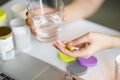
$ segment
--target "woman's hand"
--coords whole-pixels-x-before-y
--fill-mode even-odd
[[[27,12],[26,15],[27,16],[26,23],[30,29],[31,33],[36,36],[36,33],[34,29],[33,21],[32,20],[29,12]]]
[[[87,58],[97,53],[98,52],[99,52],[106,49],[113,48],[114,46],[114,41],[115,41],[114,37],[106,35],[99,33],[94,33],[90,32],[78,38],[68,42],[62,41],[56,41],[53,45],[59,50],[69,56],[74,57],[80,57]],[[74,46],[74,47],[78,47],[80,49],[75,51],[70,51],[67,49],[66,48],[67,45]]]

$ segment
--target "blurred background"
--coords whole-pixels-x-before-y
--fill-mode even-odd
[[[104,3],[96,13],[87,20],[90,20],[97,23],[101,24],[113,29],[120,31],[120,0],[105,0],[105,2]]]
[[[94,22],[108,27],[114,29],[118,31],[120,31],[120,0],[105,0],[104,4],[102,5],[98,11],[89,18],[87,20],[93,21]],[[12,0],[0,0],[0,6],[10,1]],[[72,0],[62,0],[66,3],[64,4],[69,4]]]

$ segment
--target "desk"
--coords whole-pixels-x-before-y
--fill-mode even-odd
[[[83,78],[86,80],[114,80],[114,67],[115,63],[114,65],[115,56],[119,54],[120,54],[120,49],[113,49],[109,50],[103,51],[95,55],[96,56],[98,60],[98,64],[94,67],[91,67],[89,68],[87,73],[81,76]],[[120,35],[120,33],[114,30],[110,29],[98,24],[85,20],[79,20],[77,21],[63,25],[62,28],[61,34],[60,35],[60,39],[63,40],[70,40],[75,38],[79,36],[84,34],[84,33],[92,31],[93,32],[100,32],[111,35]],[[56,66],[62,70],[66,71],[66,64],[61,61],[57,56],[58,50],[53,47],[52,44],[53,43],[40,43],[36,41],[36,40],[32,38],[32,48],[27,52],[25,53],[31,55],[37,58],[47,62],[55,66]],[[19,1],[17,0],[12,0],[12,1],[1,7],[4,8],[8,13],[10,9],[9,9],[12,4],[16,2],[14,1]],[[11,14],[10,13],[8,16],[8,22],[11,18],[10,19]]]

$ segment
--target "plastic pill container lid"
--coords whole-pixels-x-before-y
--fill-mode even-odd
[[[86,59],[79,57],[78,60],[79,64],[83,65],[84,66],[91,67],[96,65],[97,63],[97,58],[93,56],[89,57],[88,59]]]
[[[6,15],[7,15],[5,10],[4,9],[0,9],[0,22],[7,20],[6,19]]]
[[[0,39],[5,39],[11,36],[12,35],[12,31],[10,27],[5,26],[1,26],[3,27],[0,27]]]
[[[71,62],[68,66],[68,69],[71,73],[73,75],[80,76],[86,73],[87,71],[87,67],[80,65],[77,61],[73,61],[75,62]]]
[[[78,59],[75,57],[70,57],[65,54],[61,52],[60,51],[58,55],[60,59],[64,62],[69,63],[74,61]]]

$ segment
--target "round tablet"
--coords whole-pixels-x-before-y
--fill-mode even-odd
[[[60,59],[64,62],[69,63],[74,61],[78,59],[75,57],[70,57],[61,52],[60,51],[58,55]]]
[[[68,64],[68,67],[67,67],[71,74],[74,75],[79,76],[85,74],[87,71],[87,67],[83,66],[78,63],[78,61],[73,61],[75,62],[70,62],[72,63]]]
[[[97,64],[97,60],[96,57],[92,56],[90,58],[86,59],[79,57],[78,60],[79,64],[81,64],[81,65],[89,67],[94,66]]]

